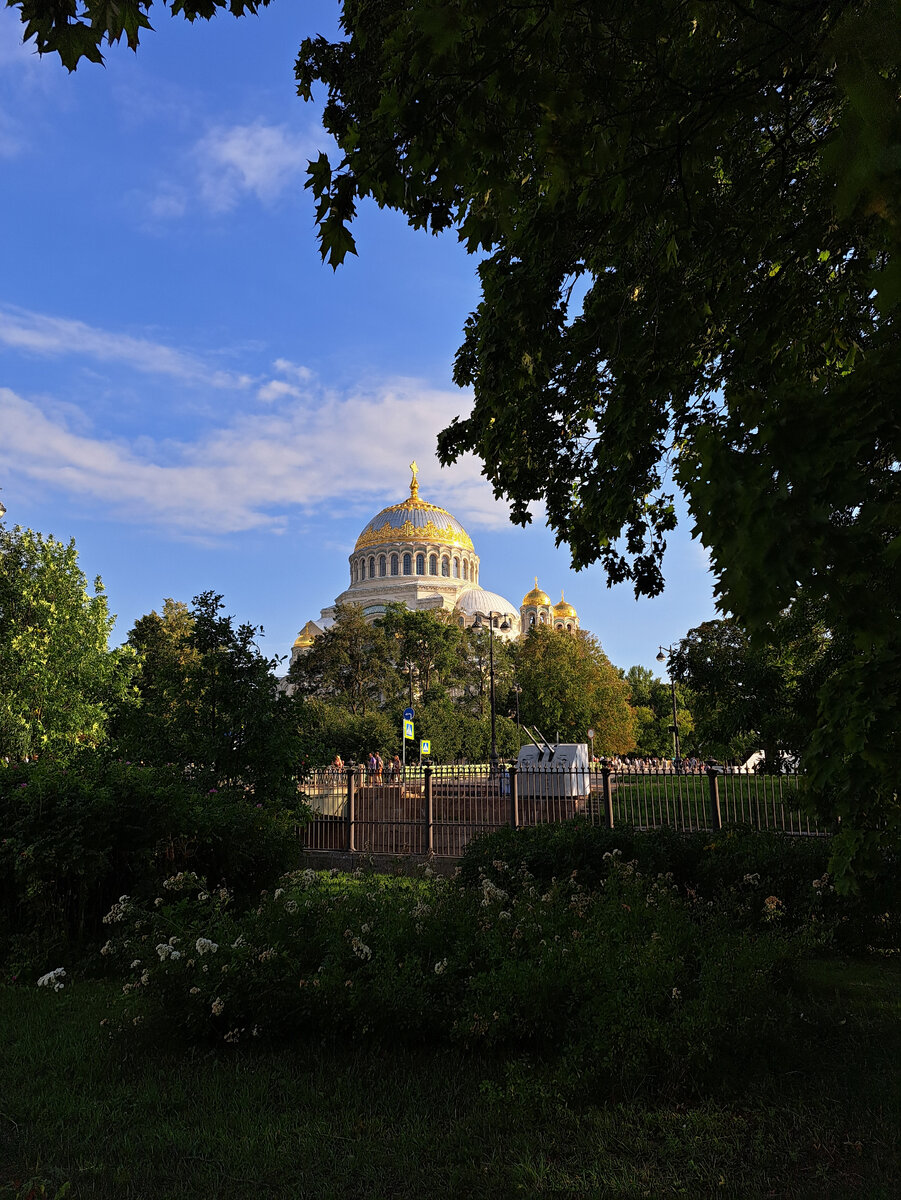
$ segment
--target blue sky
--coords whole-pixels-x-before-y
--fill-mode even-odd
[[[204,589],[224,593],[228,611],[265,627],[264,650],[286,654],[298,629],[347,586],[347,557],[362,526],[378,509],[406,495],[411,458],[418,459],[422,496],[451,510],[468,528],[482,561],[480,582],[518,604],[535,576],[555,600],[561,588],[617,666],[653,665],[658,643],[668,644],[714,613],[707,557],[684,524],[669,542],[664,596],[636,603],[628,586],[609,590],[599,567],[576,574],[537,512],[529,529],[512,526],[472,459],[441,470],[434,455],[436,434],[472,401],[451,382],[452,363],[466,316],[479,300],[474,262],[452,238],[411,231],[399,215],[364,207],[355,228],[359,254],[335,274],[318,259],[310,195],[303,188],[306,159],[330,148],[315,105],[304,105],[295,95],[292,63],[306,34],[338,35],[335,4],[283,0],[254,18],[190,24],[159,11],[136,56],[120,46],[109,51],[105,68],[84,64],[73,74],[21,46],[16,13],[0,9],[0,264],[0,493],[12,522],[76,541],[84,571],[104,578],[121,641],[136,618],[171,597],[187,600]]]

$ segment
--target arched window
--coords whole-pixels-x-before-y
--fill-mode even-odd
[[[429,559],[429,575],[438,576],[438,560],[436,555],[431,555]]]
[[[361,581],[366,579],[366,563],[365,559],[360,559],[360,577]]]
[[[373,555],[369,559],[369,577],[374,579],[375,575],[375,559]]]
[[[463,562],[463,577],[464,581],[468,581],[468,564],[465,559]]]
[[[450,560],[445,556],[441,561],[441,573],[442,577],[450,577]]]
[[[531,628],[535,626],[535,613],[529,615],[529,624]]]
[[[545,624],[545,616],[542,612],[542,614],[539,614],[539,623],[541,624]]]
[[[399,572],[399,562],[397,554],[392,554],[390,561],[390,572],[392,576],[397,576]]]
[[[460,628],[464,628],[465,624],[465,619],[461,615],[458,619],[458,624]]]
[[[408,553],[403,555],[403,575],[412,575],[412,556]]]
[[[425,555],[421,553],[416,555],[416,575],[425,575]]]
[[[379,557],[379,577],[385,577],[387,573],[387,568],[386,557],[383,555]]]
[[[453,578],[460,578],[460,559],[455,557],[453,560]]]
[[[568,631],[572,632],[573,627],[571,623],[568,623],[566,627]]]
[[[556,625],[556,629],[561,630],[563,629],[563,623],[561,622],[557,622]]]

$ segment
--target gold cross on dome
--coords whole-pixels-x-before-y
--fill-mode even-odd
[[[414,458],[410,465],[410,468],[412,473],[412,477],[410,486],[411,490],[411,497],[415,498],[418,494],[418,482],[417,478],[419,471],[418,466]]]

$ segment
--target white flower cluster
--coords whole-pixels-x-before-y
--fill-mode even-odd
[[[123,894],[102,919],[103,923],[108,924],[121,922],[126,916],[130,900],[129,896]]]
[[[602,856],[602,861],[613,861],[622,856],[622,851],[616,847],[612,852],[605,852]]]
[[[197,954],[201,957],[208,953],[216,953],[218,950],[218,944],[209,939],[201,937],[197,939],[195,946]]]
[[[488,907],[493,903],[502,903],[507,900],[508,896],[504,890],[498,887],[488,878],[484,877],[481,882],[482,898],[481,907]]]
[[[173,943],[176,939],[170,939],[170,942],[158,944],[155,948],[158,955],[161,961],[165,961],[169,959],[176,961],[182,957],[181,951],[175,949]]]
[[[212,1001],[211,1010],[214,1016],[221,1015],[225,1007],[224,1003],[218,996]]]
[[[368,961],[372,956],[371,948],[366,945],[359,939],[354,937],[351,942],[351,946],[354,953],[357,957],[364,961]]]
[[[58,991],[64,988],[65,984],[61,981],[66,977],[66,969],[61,967],[51,971],[39,978],[37,982],[37,987],[52,987],[54,991]]]
[[[820,878],[813,881],[812,884],[813,889],[820,895],[836,891],[830,880],[828,872]]]
[[[446,958],[435,963],[434,972],[437,975],[442,975],[445,971],[449,961]]]
[[[754,885],[758,884],[760,881],[760,873],[754,873],[752,874],[746,874],[743,878],[743,883]]]

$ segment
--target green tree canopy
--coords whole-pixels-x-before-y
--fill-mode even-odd
[[[517,680],[522,687],[521,710],[523,724],[535,727],[548,739],[566,742],[587,742],[588,728],[595,729],[594,748],[601,755],[627,752],[635,747],[635,722],[629,703],[629,688],[604,653],[597,639],[583,630],[573,634],[538,625],[529,631],[517,651]]]
[[[309,649],[295,659],[289,671],[289,682],[301,696],[314,696],[336,703],[354,715],[365,716],[368,711],[379,706],[386,688],[392,683],[388,641],[382,628],[366,620],[361,606],[353,604],[336,605],[336,620]]]
[[[153,0],[71,0],[7,0],[7,7],[19,7],[23,30],[23,40],[33,40],[39,53],[55,53],[69,70],[74,70],[82,57],[99,64],[103,62],[102,44],[116,44],[124,37],[131,50],[137,50],[141,32],[152,28],[149,18]],[[270,0],[158,0],[158,10],[169,9],[173,15],[181,15],[191,22],[199,18],[209,19],[224,8],[236,16],[255,12],[269,5]]]
[[[809,741],[816,716],[816,690],[820,682],[827,643],[824,630],[807,606],[797,605],[799,611],[787,613],[769,627],[768,636],[752,640],[735,620],[712,620],[690,631],[677,647],[671,662],[675,677],[691,687],[696,725],[696,740],[702,753],[723,758],[746,758],[751,752],[763,749],[768,769],[777,770],[781,753],[797,754]]]
[[[629,687],[630,701],[636,720],[636,752],[642,756],[669,757],[674,756],[672,697],[671,686],[660,679],[648,668],[636,664],[625,673],[624,678]],[[677,720],[682,755],[698,751],[694,733],[694,721],[685,687],[676,687]]]
[[[303,741],[298,730],[296,703],[279,685],[275,672],[279,660],[266,658],[255,643],[263,629],[223,614],[223,598],[210,590],[194,597],[190,610],[184,603],[166,600],[162,615],[154,611],[138,619],[129,635],[129,643],[140,653],[140,710],[117,723],[116,740],[124,755],[152,764],[174,763],[185,768],[199,786],[247,788],[258,800],[293,801],[297,793],[296,778],[303,768]]]
[[[130,646],[111,651],[107,643],[116,617],[110,615],[100,577],[94,581],[93,595],[79,566],[74,540],[67,544],[17,526],[10,530],[0,526],[0,756],[18,760],[37,753],[64,756],[81,746],[96,746],[105,739],[111,713],[134,698],[131,679],[137,661]]]
[[[388,653],[396,671],[403,676],[411,662],[418,675],[418,688],[421,694],[428,696],[433,692],[444,691],[459,671],[461,660],[461,631],[452,615],[444,610],[432,611],[413,611],[403,604],[388,604],[384,617],[378,623],[386,638]],[[396,689],[398,695],[403,695],[406,680],[400,679]]]

